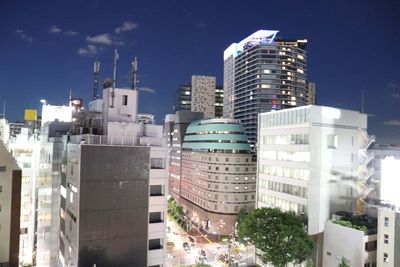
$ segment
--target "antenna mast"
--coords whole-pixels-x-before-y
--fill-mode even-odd
[[[137,90],[137,74],[138,62],[136,57],[135,57],[131,64],[132,68],[132,72],[131,89],[133,90]]]
[[[118,51],[119,50],[115,49],[114,59],[113,72],[113,81],[111,97],[112,97],[111,108],[115,107],[114,106],[115,91],[117,80],[117,71],[119,55],[118,56]]]
[[[100,67],[100,63],[98,59],[94,62],[94,75],[93,92],[93,100],[99,99],[100,98],[98,92],[99,75]]]

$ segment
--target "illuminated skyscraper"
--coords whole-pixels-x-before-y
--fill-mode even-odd
[[[238,119],[244,127],[251,143],[257,143],[257,114],[259,113],[306,105],[308,101],[307,68],[306,59],[306,48],[307,40],[286,40],[276,37],[278,31],[263,30],[259,30],[238,43],[231,44],[224,52],[224,117]]]

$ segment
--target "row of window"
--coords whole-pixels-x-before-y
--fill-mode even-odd
[[[264,150],[259,153],[261,159],[273,160],[284,161],[305,162],[310,162],[310,152],[306,151],[274,151]]]
[[[267,194],[259,193],[258,198],[258,202],[261,202],[266,204],[267,206],[279,208],[284,211],[293,211],[297,213],[298,214],[303,214],[306,212],[306,208],[304,205],[279,198],[268,195]]]
[[[268,189],[274,191],[288,194],[304,198],[308,197],[307,196],[307,188],[278,182],[268,181]]]
[[[261,145],[281,145],[302,144],[309,144],[309,135],[307,134],[289,134],[287,135],[273,135],[261,136],[261,140],[260,141]]]
[[[309,122],[309,109],[301,108],[300,109],[290,110],[285,111],[281,112],[275,112],[264,114],[261,115],[260,122],[261,127],[270,127],[284,125],[296,124],[300,124]]]
[[[310,174],[310,170],[306,169],[294,168],[278,166],[267,165],[261,164],[263,165],[260,165],[259,173],[264,174],[275,176],[283,177],[292,178],[303,180],[309,180]]]

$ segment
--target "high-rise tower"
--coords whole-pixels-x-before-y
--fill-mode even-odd
[[[286,40],[276,37],[278,31],[264,30],[259,30],[238,43],[231,44],[224,52],[224,117],[229,118],[238,119],[244,127],[251,143],[257,143],[257,114],[259,113],[306,105],[308,101],[307,70],[306,59],[306,48],[307,40]]]

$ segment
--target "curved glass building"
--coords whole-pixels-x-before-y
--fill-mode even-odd
[[[187,129],[182,146],[182,168],[181,181],[180,204],[184,206],[190,219],[211,234],[230,234],[236,219],[236,215],[240,209],[247,209],[254,208],[256,188],[256,164],[252,159],[251,147],[243,127],[237,120],[229,119],[211,119],[192,122]]]

